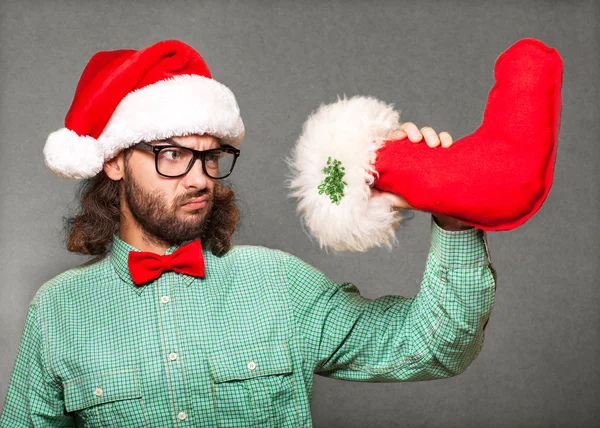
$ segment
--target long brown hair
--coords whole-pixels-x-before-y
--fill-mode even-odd
[[[115,181],[109,178],[103,170],[93,178],[83,180],[77,189],[76,196],[80,206],[78,214],[63,218],[64,227],[66,235],[66,246],[68,251],[88,255],[104,255],[109,251],[113,238],[113,234],[118,232],[120,224],[120,181]],[[232,237],[239,219],[239,211],[234,201],[236,195],[231,188],[222,186],[220,182],[215,182],[213,207],[207,221],[208,226],[203,234],[199,237],[203,246],[209,248],[214,255],[221,256],[227,253],[232,247]]]

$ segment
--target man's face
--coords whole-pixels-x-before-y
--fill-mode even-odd
[[[171,245],[178,245],[184,241],[198,238],[204,230],[213,205],[215,180],[205,175],[202,169],[201,159],[197,160],[188,173],[182,177],[170,178],[159,175],[155,168],[155,155],[151,152],[134,149],[131,155],[125,162],[124,186],[125,200],[133,218],[137,221],[149,239],[156,238]],[[219,147],[219,142],[215,137],[204,135],[192,135],[183,137],[173,137],[172,140],[179,145],[199,150],[206,150]],[[204,202],[189,204],[192,199],[199,199]],[[167,145],[171,143],[151,142],[152,145]]]

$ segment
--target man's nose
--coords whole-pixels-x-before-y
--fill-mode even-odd
[[[202,161],[200,157],[195,159],[193,164],[188,172],[185,176],[185,180],[189,186],[206,187],[210,178],[205,174],[203,170]]]

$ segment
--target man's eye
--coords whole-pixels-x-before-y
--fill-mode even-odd
[[[177,149],[166,149],[161,152],[162,156],[169,160],[178,160],[182,157],[181,155],[181,151]]]

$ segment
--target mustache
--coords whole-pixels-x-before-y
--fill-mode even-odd
[[[207,189],[205,189],[200,191],[191,193],[186,195],[184,195],[180,198],[178,198],[182,200],[181,201],[178,205],[183,205],[189,201],[190,200],[196,198],[200,198],[206,195],[208,195],[210,200],[210,197],[213,192]]]

